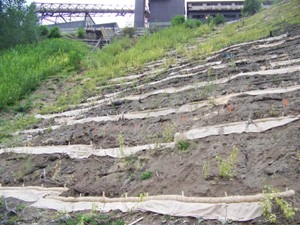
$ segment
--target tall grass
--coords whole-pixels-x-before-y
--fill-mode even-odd
[[[296,24],[300,24],[300,0],[293,0],[289,2],[281,2],[274,6],[268,9],[265,9],[259,13],[247,18],[244,18],[240,21],[232,24],[228,24],[223,27],[219,32],[219,34],[198,45],[193,51],[185,52],[186,56],[196,57],[194,56],[200,57],[218,50],[231,45],[259,39],[261,38],[268,37],[271,30],[273,33],[285,31],[283,30],[291,25]]]
[[[124,76],[129,73],[140,71],[144,67],[146,63],[159,59],[165,56],[170,50],[175,49],[177,45],[185,43],[190,43],[194,42],[194,38],[204,33],[210,33],[212,30],[210,26],[204,25],[196,29],[190,29],[183,26],[178,26],[169,28],[150,35],[146,35],[138,39],[123,38],[122,40],[114,40],[111,44],[107,46],[100,52],[94,53],[89,57],[87,59],[90,65],[93,65],[89,73],[90,77],[97,77],[102,80],[115,77]]]
[[[84,61],[87,76],[90,78],[86,81],[88,86],[93,88],[90,91],[82,84],[73,89],[73,92],[64,93],[58,99],[57,103],[48,109],[43,110],[43,113],[56,112],[67,108],[71,105],[75,105],[87,97],[86,93],[93,95],[97,90],[94,85],[98,86],[105,83],[111,78],[120,77],[135,73],[141,72],[147,63],[165,57],[169,57],[168,53],[173,50],[177,50],[178,54],[191,59],[202,59],[213,52],[230,45],[258,39],[268,36],[270,31],[280,30],[291,24],[300,24],[299,0],[294,0],[287,2],[282,2],[251,17],[243,19],[232,24],[227,24],[217,29],[211,24],[205,24],[197,28],[191,29],[184,26],[177,26],[162,30],[153,34],[146,35],[140,38],[124,38],[115,40],[100,51],[90,52]],[[196,45],[194,49],[187,48],[192,44]]]
[[[57,73],[63,70],[76,70],[80,69],[81,61],[87,52],[87,48],[82,43],[69,40],[59,39],[53,39],[51,40],[46,40],[36,44],[21,45],[6,51],[0,52],[0,109],[6,106],[14,103],[33,90],[37,88],[41,81],[49,76]]]

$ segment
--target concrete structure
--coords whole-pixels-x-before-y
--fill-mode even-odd
[[[134,27],[144,27],[145,25],[145,7],[146,5],[145,0],[136,0],[135,3],[134,21]]]
[[[84,28],[87,34],[87,38],[91,38],[96,39],[102,38],[102,41],[109,42],[114,35],[115,31],[119,31],[119,27],[117,23],[115,23],[95,24],[94,20],[88,15],[87,15],[84,20],[71,22],[48,25],[49,30],[50,29],[56,26],[60,28],[61,33],[65,34],[68,33],[76,33],[80,27]]]
[[[149,25],[152,26],[158,25],[159,26],[166,26],[170,25],[171,18],[177,15],[184,15],[185,13],[185,9],[184,5],[185,0],[149,0],[149,8],[150,12]]]
[[[177,15],[184,15],[185,13],[185,0],[147,0],[149,1],[143,0],[135,0],[135,13],[134,26],[137,28],[144,27],[145,25],[145,20],[148,19],[149,25],[150,26],[169,26],[170,24],[171,18]],[[148,6],[147,7],[146,2],[148,2]],[[149,9],[149,13],[147,9]]]
[[[229,21],[239,19],[241,16],[241,10],[243,9],[243,5],[244,1],[242,0],[188,0],[187,3],[187,17],[195,19],[205,20],[208,15],[214,16],[217,14],[222,14],[228,22]]]
[[[84,19],[85,20],[71,22],[61,23],[54,24],[48,25],[47,25],[49,29],[50,29],[56,26],[60,28],[61,33],[73,33],[75,32],[81,27],[85,29],[92,28],[96,25],[94,21],[91,17],[92,16],[86,15]]]
[[[240,18],[241,16],[241,12],[243,8],[244,0],[186,0],[186,14],[188,18],[199,19],[201,20],[205,20],[208,15],[214,16],[217,14],[222,14],[228,22],[229,21],[236,20]],[[272,3],[272,0],[267,0],[263,1],[263,8],[269,7]]]

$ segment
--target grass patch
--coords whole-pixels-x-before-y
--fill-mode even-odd
[[[7,147],[14,147],[18,145],[19,141],[17,136],[12,136],[9,134],[16,132],[17,130],[26,129],[30,128],[33,124],[35,124],[41,120],[37,119],[33,116],[27,116],[23,114],[17,114],[14,118],[13,120],[5,120],[7,121],[0,120],[0,144],[4,145]]]
[[[146,171],[142,173],[140,177],[141,179],[142,180],[146,180],[151,178],[153,174],[151,171]]]
[[[62,71],[79,70],[82,66],[82,60],[88,49],[84,44],[76,41],[61,39],[54,39],[50,40],[46,40],[39,43],[18,46],[13,49],[0,52],[0,109],[13,104],[24,97],[24,96],[37,88],[41,81],[52,75],[56,74]]]
[[[225,178],[233,178],[235,174],[233,169],[235,168],[238,160],[239,150],[237,147],[234,147],[231,152],[227,159],[224,158],[220,156],[216,156],[216,161],[217,159],[219,173],[220,177]]]
[[[182,26],[171,27],[152,34],[146,35],[140,38],[129,38],[115,39],[111,44],[106,46],[100,51],[90,52],[84,59],[84,64],[87,71],[86,74],[90,82],[99,86],[107,83],[108,79],[125,76],[132,73],[140,73],[145,67],[146,63],[160,59],[164,57],[169,58],[168,53],[172,50],[177,50],[177,53],[191,59],[201,59],[214,52],[223,48],[231,45],[267,37],[271,31],[283,31],[287,26],[300,23],[299,6],[299,2],[295,0],[289,2],[282,2],[253,16],[248,18],[244,18],[240,21],[232,24],[226,24],[216,30],[213,24],[205,24],[193,29]],[[85,94],[78,94],[79,90],[75,89],[70,93],[68,93],[67,97],[78,99],[75,103],[89,96]],[[57,107],[72,105],[70,102],[64,105],[60,99],[57,103]],[[196,48],[190,49],[186,47],[194,44]],[[94,90],[89,93],[92,95],[97,92]],[[201,37],[201,42],[195,40]]]
[[[186,140],[180,140],[182,141],[178,141],[177,144],[178,149],[182,151],[187,151],[190,146],[190,142]]]

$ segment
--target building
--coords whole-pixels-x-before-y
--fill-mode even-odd
[[[222,14],[228,22],[229,21],[236,20],[240,18],[241,17],[241,13],[243,8],[244,0],[186,0],[186,14],[188,18],[190,18],[204,20],[206,19],[208,15],[214,16],[217,14]],[[264,8],[268,7],[272,4],[272,0],[264,0],[263,2],[263,6]]]
[[[63,23],[59,23],[55,24],[47,25],[49,29],[50,29],[56,26],[60,28],[61,33],[74,33],[81,27],[85,29],[92,28],[96,25],[93,19],[87,14],[84,19],[85,20],[79,21],[69,22]]]
[[[149,9],[150,13],[149,24],[151,26],[156,26],[154,25],[161,26],[169,26],[172,18],[173,17],[177,15],[185,15],[185,9],[184,4],[185,6],[185,0],[149,0]]]
[[[61,33],[65,34],[70,33],[76,33],[80,27],[85,29],[86,33],[86,35],[85,39],[102,39],[102,42],[108,43],[113,37],[115,33],[115,32],[119,31],[119,27],[117,23],[115,22],[111,23],[97,24],[96,25],[92,18],[88,16],[89,17],[85,17],[85,20],[81,21],[68,22],[64,23],[60,23],[56,24],[48,25],[49,30],[50,29],[56,26],[60,28]]]
[[[145,21],[149,22],[149,26],[169,26],[170,24],[171,18],[177,15],[184,15],[185,13],[185,0],[135,0],[135,13],[134,26],[137,28],[146,26],[145,25]]]
[[[135,5],[134,22],[134,27],[144,27],[145,25],[145,14],[146,4],[145,0],[137,0],[135,1]]]
[[[241,12],[243,8],[243,5],[244,1],[242,0],[190,0],[186,3],[187,13],[187,17],[190,18],[204,20],[210,15],[210,16],[214,16],[217,14],[222,14],[225,18],[227,21],[236,20],[240,18],[241,16]]]

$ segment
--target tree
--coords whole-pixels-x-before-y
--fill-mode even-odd
[[[37,24],[38,20],[35,11],[36,7],[34,3],[29,6],[25,6],[25,0],[0,0],[0,50],[3,49],[13,47],[18,44],[29,43],[38,40]]]
[[[254,14],[258,12],[259,12],[262,7],[262,3],[261,0],[245,0],[244,2],[244,6],[242,12],[244,16],[249,16]]]

